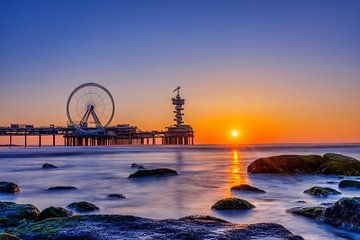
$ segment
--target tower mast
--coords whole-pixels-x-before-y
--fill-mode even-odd
[[[185,99],[181,98],[180,93],[180,91],[179,93],[181,87],[179,86],[172,92],[177,92],[177,93],[176,97],[172,98],[172,103],[175,107],[174,114],[175,112],[175,119],[174,117],[175,125],[173,126],[177,127],[181,127],[184,122],[182,116],[185,115],[181,112],[184,110],[183,106],[185,103]]]

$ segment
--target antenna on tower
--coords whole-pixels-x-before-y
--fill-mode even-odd
[[[172,91],[175,92],[177,91],[177,95],[179,95],[179,91],[181,87],[180,86],[176,86],[178,87]]]

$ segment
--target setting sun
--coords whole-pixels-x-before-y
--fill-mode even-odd
[[[231,135],[233,138],[238,138],[239,134],[238,130],[232,130]]]

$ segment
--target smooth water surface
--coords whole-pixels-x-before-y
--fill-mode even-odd
[[[324,198],[316,198],[302,193],[304,190],[315,185],[331,187],[337,189],[337,184],[327,184],[328,181],[340,182],[337,176],[289,176],[267,175],[247,175],[246,168],[252,161],[260,157],[283,154],[323,154],[327,152],[341,153],[360,159],[360,145],[263,145],[238,147],[218,146],[167,147],[163,146],[138,147],[49,148],[35,149],[0,149],[0,181],[13,181],[21,186],[21,193],[14,195],[0,194],[0,200],[14,201],[18,203],[31,203],[42,209],[52,205],[64,207],[74,201],[89,201],[101,207],[100,214],[127,214],[159,219],[168,218],[177,218],[194,214],[210,214],[233,222],[240,223],[275,222],[283,225],[295,234],[301,235],[307,239],[360,239],[360,235],[319,223],[307,218],[286,213],[286,209],[298,206],[317,206],[321,203],[333,202],[342,197],[359,195],[359,191],[341,190],[341,195]],[[257,207],[246,212],[240,211],[213,212],[210,207],[218,200],[230,196],[247,199]],[[180,175],[160,178],[128,179],[128,175],[137,170],[130,167],[132,163],[142,164],[147,168],[160,168],[165,167],[175,169]],[[247,193],[230,191],[231,186],[242,183],[247,183],[265,190],[266,194]],[[47,188],[59,185],[73,185],[79,190],[56,192],[47,192]],[[118,200],[107,200],[106,195],[111,193],[123,193],[128,199]],[[58,169],[41,169],[42,163],[50,163],[56,165]],[[308,203],[296,203],[301,199]],[[346,177],[347,180],[355,177]]]

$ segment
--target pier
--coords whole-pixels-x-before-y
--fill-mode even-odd
[[[175,88],[176,95],[172,100],[175,110],[174,125],[166,128],[164,131],[142,131],[138,127],[127,124],[110,125],[115,111],[115,106],[114,101],[109,91],[101,85],[94,83],[86,83],[78,87],[71,93],[67,102],[67,111],[68,123],[66,127],[50,125],[45,127],[34,127],[33,125],[21,124],[12,124],[8,127],[0,127],[0,136],[9,136],[8,146],[13,147],[13,137],[23,137],[23,146],[28,147],[28,137],[37,137],[38,141],[37,147],[43,146],[42,137],[52,137],[52,146],[56,146],[56,136],[63,136],[63,146],[101,146],[124,145],[154,145],[158,144],[165,145],[185,145],[194,144],[194,131],[190,125],[184,125],[183,117],[183,113],[185,101],[180,95],[180,87]],[[81,91],[81,95],[77,94]]]

